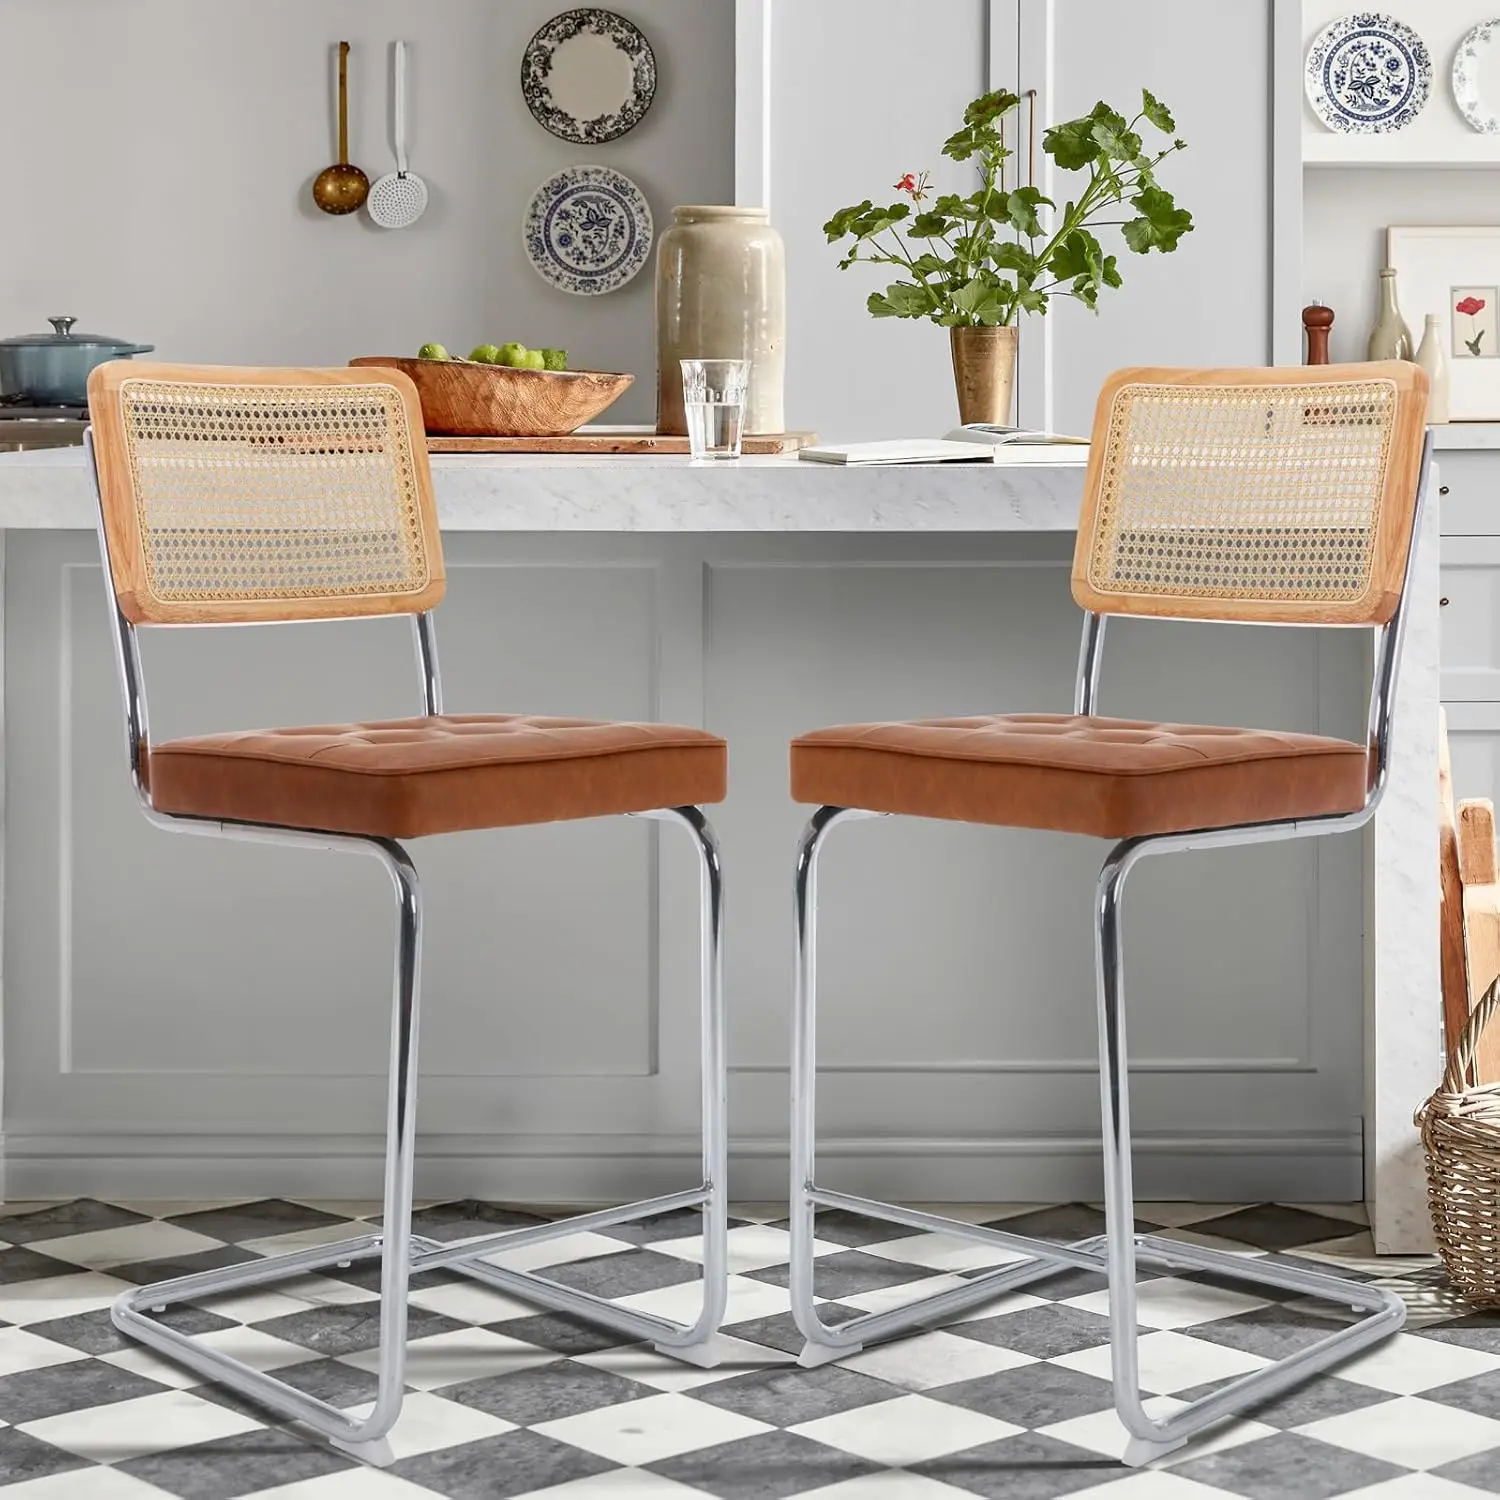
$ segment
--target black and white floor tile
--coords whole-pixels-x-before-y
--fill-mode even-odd
[[[1043,1500],[1086,1492],[1106,1500],[1472,1500],[1500,1494],[1500,1317],[1465,1310],[1429,1262],[1376,1260],[1358,1210],[1347,1206],[1143,1204],[1141,1225],[1197,1243],[1313,1263],[1402,1291],[1412,1318],[1397,1338],[1139,1472],[1119,1465],[1125,1439],[1110,1405],[1107,1293],[1101,1276],[1070,1272],[956,1322],[808,1372],[791,1363],[799,1344],[786,1309],[786,1226],[771,1212],[737,1211],[730,1234],[732,1279],[724,1364],[702,1371],[440,1271],[413,1282],[407,1403],[390,1438],[397,1462],[379,1472],[279,1424],[117,1334],[107,1308],[125,1286],[349,1237],[374,1207],[269,1201],[186,1208],[84,1201],[0,1210],[0,1500],[501,1500],[543,1494],[557,1500],[950,1500]],[[368,1268],[323,1273],[164,1314],[171,1324],[338,1406],[358,1408],[375,1394],[376,1283]],[[1143,1281],[1140,1300],[1142,1382],[1158,1415],[1316,1339],[1333,1326],[1292,1294],[1252,1296],[1191,1277],[1161,1274]],[[700,1272],[694,1213],[528,1247],[495,1259],[651,1312],[690,1318]],[[831,1212],[820,1217],[818,1291],[829,1319],[893,1305],[955,1283],[1005,1258],[967,1243]],[[1097,1209],[1075,1205],[966,1209],[960,1217],[1070,1240],[1102,1229]],[[419,1232],[454,1240],[537,1219],[518,1210],[460,1202],[419,1210]]]

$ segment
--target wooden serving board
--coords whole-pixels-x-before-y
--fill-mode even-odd
[[[647,427],[593,426],[560,436],[540,437],[510,436],[427,436],[427,446],[431,453],[594,454],[687,454],[690,446],[686,437],[659,434]],[[817,434],[810,432],[790,432],[778,434],[748,435],[742,439],[742,453],[749,455],[771,455],[792,453],[817,441]]]
[[[1500,974],[1500,862],[1497,858],[1494,809],[1487,798],[1461,801],[1458,808],[1458,838],[1470,1011],[1475,1007]],[[1476,1055],[1474,1084],[1500,1083],[1500,1036],[1493,1025],[1480,1039]]]

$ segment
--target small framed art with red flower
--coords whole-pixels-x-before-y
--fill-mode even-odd
[[[1500,359],[1500,340],[1497,336],[1497,292],[1496,286],[1455,286],[1450,289],[1451,329],[1451,347],[1454,360]]]

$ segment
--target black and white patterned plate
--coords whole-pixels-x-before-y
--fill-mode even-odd
[[[652,103],[656,84],[655,56],[643,33],[627,19],[601,8],[579,8],[554,16],[534,34],[523,55],[521,74],[522,92],[534,117],[550,133],[577,144],[596,144],[619,138],[638,124]]]

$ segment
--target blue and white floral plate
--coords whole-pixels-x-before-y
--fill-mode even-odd
[[[1432,74],[1431,58],[1425,43],[1411,27],[1391,16],[1376,12],[1356,12],[1332,22],[1316,37],[1308,53],[1305,68],[1305,92],[1314,111],[1329,128],[1344,133],[1370,134],[1397,131],[1409,125],[1423,109],[1429,96]]]
[[[531,264],[544,279],[569,294],[594,295],[615,291],[630,281],[648,261],[654,234],[653,218],[645,197],[633,181],[611,168],[582,164],[556,173],[542,184],[530,200],[524,224],[524,245]]]

